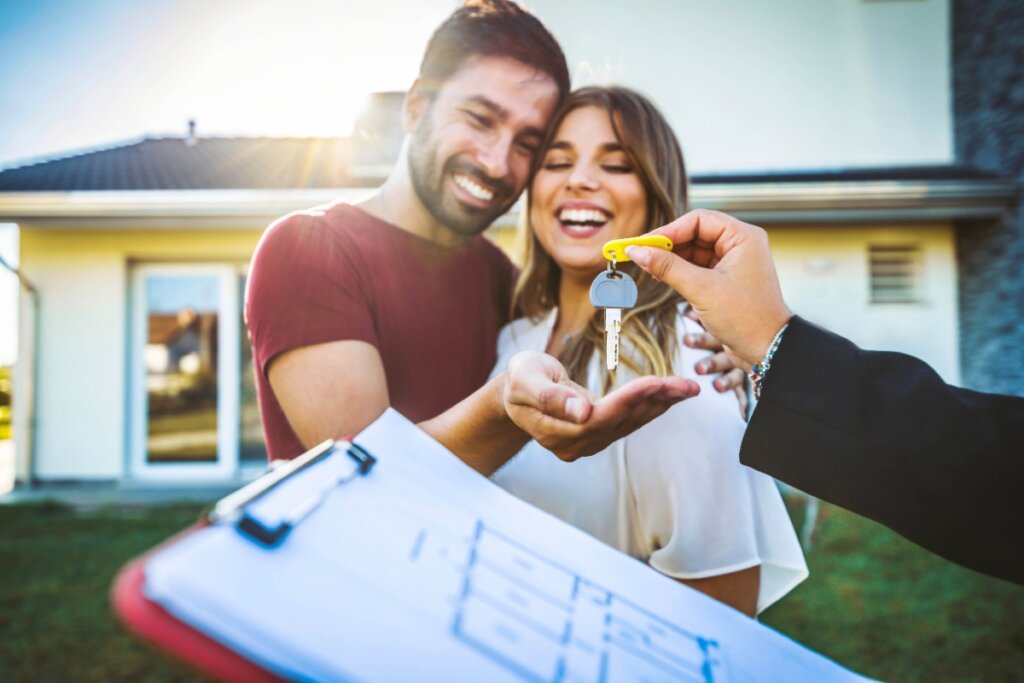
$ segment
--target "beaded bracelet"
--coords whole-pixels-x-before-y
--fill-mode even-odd
[[[770,368],[771,360],[776,352],[781,342],[783,334],[788,326],[787,322],[777,333],[773,339],[762,361],[752,367],[748,374],[752,384],[754,400],[759,400],[761,395],[765,377]]]

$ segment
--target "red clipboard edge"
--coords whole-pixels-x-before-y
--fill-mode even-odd
[[[176,659],[218,680],[242,683],[279,681],[283,680],[206,635],[179,620],[144,595],[145,564],[150,555],[165,546],[175,543],[187,535],[208,525],[204,522],[187,529],[162,544],[126,564],[118,573],[111,588],[111,601],[114,612],[129,630]]]

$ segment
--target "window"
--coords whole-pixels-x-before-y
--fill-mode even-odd
[[[869,278],[870,300],[871,304],[904,303],[915,303],[921,300],[922,255],[920,247],[915,245],[869,245]]]
[[[153,265],[136,266],[133,276],[133,334],[130,462],[133,477],[145,479],[230,479],[265,465],[266,459],[247,334],[242,319],[242,294],[245,282],[241,267],[233,265]]]

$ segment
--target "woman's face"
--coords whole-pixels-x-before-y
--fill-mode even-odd
[[[603,108],[587,106],[571,111],[561,123],[532,183],[530,221],[539,242],[564,272],[584,276],[592,275],[607,264],[599,249],[609,240],[639,235],[646,231],[646,193],[640,178],[615,136],[609,115]]]

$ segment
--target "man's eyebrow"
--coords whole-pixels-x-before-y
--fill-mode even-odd
[[[467,103],[481,106],[487,109],[498,118],[503,120],[507,118],[508,114],[507,110],[488,98],[481,95],[467,97]]]
[[[467,98],[466,103],[480,106],[488,110],[501,121],[507,120],[508,116],[508,111],[489,98],[479,95],[475,95]],[[520,137],[530,137],[543,138],[545,131],[541,128],[531,126],[525,129],[520,133]]]

